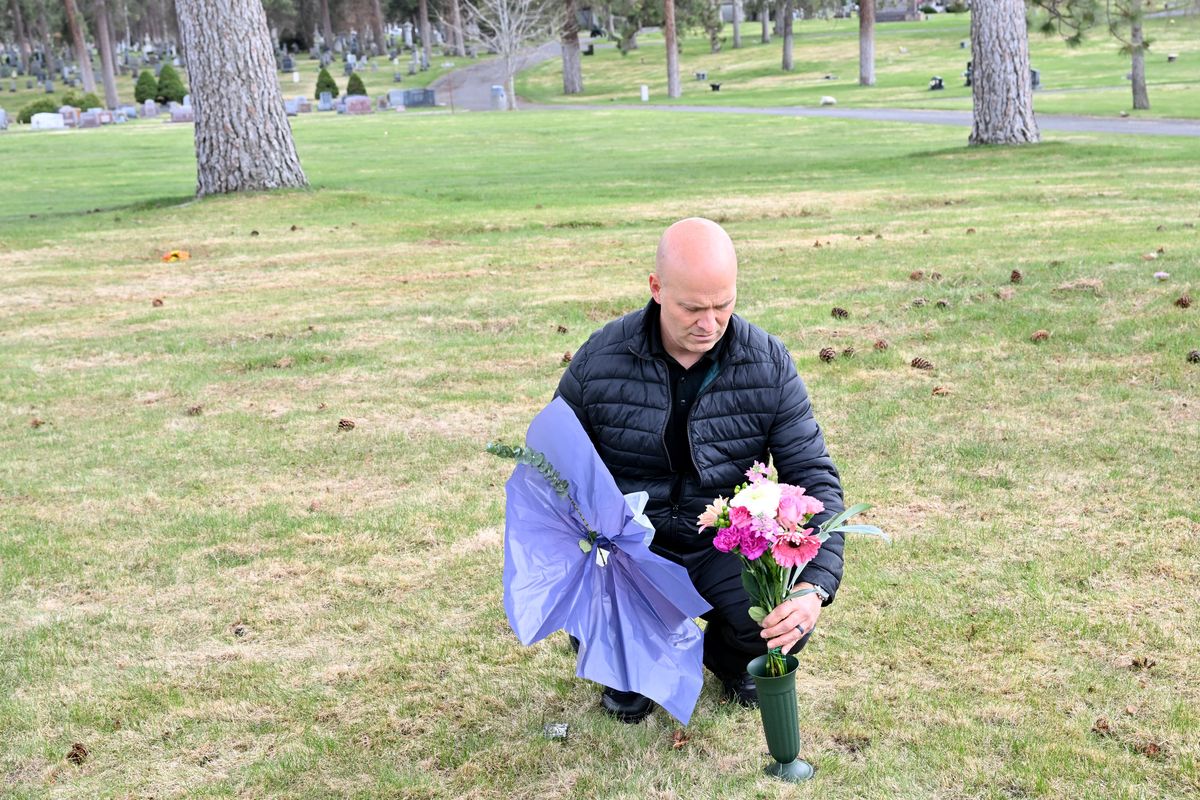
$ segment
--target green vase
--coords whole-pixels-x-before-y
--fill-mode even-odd
[[[776,762],[765,769],[768,774],[789,782],[800,782],[813,777],[813,767],[806,762],[798,759],[800,744],[798,720],[798,706],[795,681],[799,661],[791,655],[785,657],[786,671],[784,675],[777,677],[770,676],[767,670],[767,654],[750,661],[747,668],[757,687],[760,713],[769,751]]]

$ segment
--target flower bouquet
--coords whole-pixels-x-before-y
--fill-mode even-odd
[[[717,497],[699,518],[699,529],[716,528],[713,544],[719,551],[735,553],[743,563],[742,580],[752,603],[748,614],[759,623],[783,601],[815,592],[811,587],[792,591],[805,565],[816,556],[822,544],[834,533],[860,533],[887,538],[877,526],[845,524],[851,517],[871,507],[865,504],[853,505],[815,528],[806,527],[814,515],[824,512],[824,504],[801,487],[779,483],[763,464],[756,462],[746,473],[749,482],[736,488],[732,499]],[[797,758],[800,750],[795,678],[798,659],[783,654],[780,648],[774,648],[750,662],[747,668],[758,689],[760,709],[769,750],[777,762],[767,768],[768,774],[793,782],[807,779],[813,774],[812,766]]]

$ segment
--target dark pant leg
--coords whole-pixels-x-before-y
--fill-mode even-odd
[[[761,637],[761,628],[749,615],[750,599],[741,581],[742,563],[736,556],[712,548],[698,552],[675,557],[686,568],[697,591],[714,608],[704,616],[708,623],[704,638],[704,665],[721,677],[735,677],[745,672],[747,663],[755,657],[766,653],[766,640]],[[807,634],[791,652],[796,653],[808,643]]]

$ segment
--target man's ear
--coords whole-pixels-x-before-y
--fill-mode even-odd
[[[661,305],[661,283],[658,277],[654,272],[649,275],[649,285],[653,299]]]

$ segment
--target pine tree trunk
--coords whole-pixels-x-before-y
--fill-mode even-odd
[[[464,43],[461,8],[459,0],[449,0],[451,8],[453,29],[452,34],[453,47],[456,56],[461,57],[465,57],[466,53]]]
[[[761,43],[768,44],[771,42],[771,32],[770,28],[771,18],[771,6],[768,0],[761,0],[760,12],[761,28]]]
[[[376,55],[384,55],[387,51],[387,45],[385,33],[384,17],[380,0],[372,0],[372,11],[371,18],[373,34],[375,39],[375,49]]]
[[[86,46],[83,30],[80,24],[80,17],[75,0],[65,0],[64,4],[68,26],[72,41],[72,48],[79,66],[80,74],[85,92],[95,92],[96,84],[89,52]]]
[[[920,11],[919,0],[908,0],[907,7],[906,19],[910,21],[916,21],[919,17]]]
[[[26,29],[18,0],[9,0],[20,51],[23,71],[27,74],[30,68],[30,63],[32,55],[32,50],[28,34]]]
[[[507,110],[514,111],[518,110],[517,100],[515,90],[515,76],[516,68],[515,64],[510,68],[506,83],[507,93]]]
[[[681,98],[681,91],[675,21],[675,9],[674,0],[664,0],[664,23],[663,28],[665,43],[667,63],[667,93],[670,98]]]
[[[782,18],[784,6],[783,0],[777,0],[774,5],[773,22],[772,30],[773,35],[780,36],[782,35]]]
[[[740,17],[742,6],[741,0],[733,0],[732,9],[733,43],[732,45],[734,49],[741,49]],[[720,12],[719,5],[718,7],[718,15]]]
[[[1025,8],[1023,0],[978,0],[973,5],[970,24],[973,66],[973,126],[969,141],[970,145],[991,144],[1016,144],[1039,142],[1039,132],[1033,109]]]
[[[782,70],[790,72],[794,69],[793,49],[794,41],[793,32],[792,5],[791,0],[784,0],[780,25],[782,32],[783,41],[782,54]]]
[[[874,50],[875,18],[875,0],[860,0],[859,9],[859,33],[860,67],[859,84],[863,86],[875,86],[875,61]]]
[[[1132,0],[1130,8],[1131,16],[1131,68],[1133,103],[1133,108],[1139,110],[1150,110],[1145,73],[1145,48],[1140,0]]]
[[[419,0],[419,18],[421,42],[425,68],[431,65],[432,53],[431,49],[432,45],[432,39],[428,9],[428,0]]]
[[[119,101],[116,87],[116,79],[115,64],[110,23],[106,0],[95,0],[94,9],[96,25],[95,37],[99,45],[101,56],[101,67],[105,96],[106,107],[113,110],[119,105]]]
[[[321,32],[323,41],[322,46],[322,50],[332,50],[333,44],[333,33],[329,5],[329,0],[320,0]]]
[[[308,186],[298,157],[275,73],[274,53],[261,0],[176,0],[182,36],[188,55],[189,79],[195,118],[195,137],[198,172],[197,196],[243,191]]]
[[[578,13],[575,0],[565,0],[563,25],[561,39],[562,61],[563,87],[564,94],[578,94],[583,92],[583,83],[581,65],[581,53],[579,35]]]

